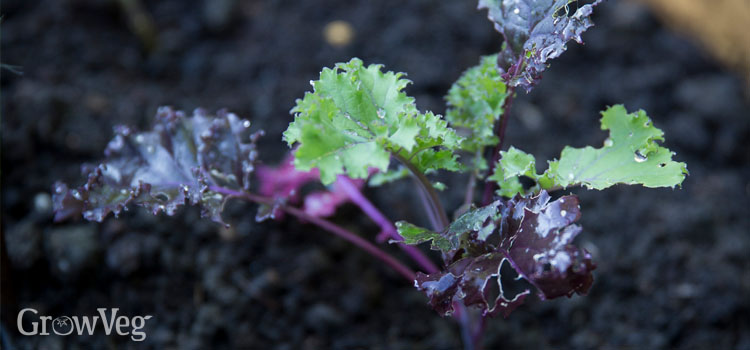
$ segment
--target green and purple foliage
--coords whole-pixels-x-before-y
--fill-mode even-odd
[[[110,213],[117,215],[131,204],[144,207],[154,214],[162,212],[172,216],[181,205],[198,205],[201,209],[201,215],[223,224],[221,215],[227,195],[212,191],[212,187],[221,186],[240,191],[250,189],[257,156],[255,142],[262,132],[249,134],[250,121],[240,119],[234,114],[221,111],[214,117],[199,109],[191,117],[167,107],[161,107],[156,115],[156,122],[152,131],[137,132],[126,126],[116,126],[114,138],[104,151],[107,160],[93,168],[84,165],[83,170],[89,180],[82,186],[69,191],[66,184],[58,183],[54,187],[55,220],[59,221],[72,216],[81,215],[88,220],[101,221]]]
[[[488,9],[488,17],[494,24],[496,30],[502,34],[504,40],[502,49],[497,58],[499,68],[505,81],[512,87],[521,86],[528,91],[541,80],[541,73],[548,67],[548,61],[558,57],[565,51],[567,42],[573,40],[583,44],[581,34],[593,25],[590,17],[594,8],[601,0],[592,1],[588,4],[579,5],[585,1],[568,0],[479,0],[479,9]]]
[[[508,113],[517,85],[529,91],[540,79],[550,60],[560,56],[570,39],[582,43],[581,33],[593,25],[589,18],[599,0],[582,5],[573,0],[480,0],[479,7],[484,8],[505,40],[500,54],[482,58],[478,66],[468,69],[448,92],[446,117],[416,108],[415,100],[402,90],[410,83],[402,73],[384,72],[382,65],[366,65],[358,58],[323,69],[318,80],[312,81],[313,89],[298,100],[292,111],[294,119],[282,136],[293,154],[277,168],[255,166],[258,158],[254,143],[261,132],[249,133],[250,122],[225,111],[211,117],[199,109],[191,117],[168,108],[159,109],[153,131],[136,132],[126,127],[116,127],[116,135],[105,151],[105,162],[87,171],[88,183],[72,190],[60,182],[53,187],[57,221],[78,215],[101,222],[109,213],[117,214],[132,204],[172,215],[181,205],[198,205],[206,217],[223,224],[221,213],[227,199],[234,197],[260,204],[256,220],[277,219],[283,212],[319,226],[369,252],[415,284],[439,315],[455,315],[463,328],[466,348],[476,348],[480,343],[483,323],[471,320],[500,315],[507,317],[532,292],[528,290],[507,297],[500,282],[503,264],[509,265],[515,279],[525,279],[542,300],[587,293],[592,285],[595,265],[589,252],[572,244],[583,228],[575,224],[582,215],[577,196],[567,195],[553,199],[550,192],[577,186],[600,190],[619,184],[638,184],[648,187],[679,187],[687,174],[686,164],[672,160],[674,153],[656,142],[664,142],[663,132],[655,127],[644,111],[629,113],[622,104],[609,107],[602,112],[601,129],[610,132],[602,147],[563,148],[559,158],[547,162],[547,169],[539,174],[535,157],[514,147],[501,150]],[[412,176],[424,207],[429,229],[387,218],[360,192],[365,183],[371,187]],[[421,271],[415,272],[369,241],[324,219],[346,202],[354,203],[382,229],[375,241],[390,241],[405,251]],[[445,186],[434,178],[445,171],[466,173],[470,180],[464,202],[453,220],[444,209],[438,191]],[[427,243],[444,258],[439,267],[413,245]],[[304,184],[318,181],[328,189],[303,194]],[[485,198],[475,204],[474,191],[476,183],[485,183]],[[521,186],[521,176],[533,180],[532,186]]]

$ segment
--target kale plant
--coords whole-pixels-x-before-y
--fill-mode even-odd
[[[294,117],[282,138],[294,151],[277,167],[259,165],[255,142],[262,132],[250,133],[250,122],[223,110],[212,116],[198,109],[191,116],[167,107],[159,108],[153,130],[144,133],[120,126],[106,149],[104,163],[87,170],[88,182],[74,190],[59,182],[54,186],[55,220],[78,216],[101,222],[110,212],[116,215],[131,205],[143,206],[155,214],[163,212],[171,216],[182,205],[199,205],[203,216],[224,225],[221,214],[226,201],[232,197],[258,203],[257,221],[290,215],[320,227],[356,245],[395,270],[426,295],[431,306],[442,316],[453,315],[460,323],[466,349],[479,349],[486,317],[507,316],[531,293],[531,289],[507,297],[500,282],[501,269],[505,263],[543,299],[587,293],[592,285],[595,265],[589,252],[572,244],[582,228],[576,223],[582,215],[576,195],[555,196],[551,193],[577,186],[600,190],[619,184],[638,184],[648,187],[674,187],[681,184],[687,173],[686,165],[672,160],[673,152],[659,145],[664,136],[644,111],[628,112],[622,104],[608,107],[601,114],[601,128],[610,134],[601,147],[563,148],[559,158],[547,162],[546,169],[540,173],[534,156],[511,146],[504,151],[503,142],[510,107],[519,85],[529,92],[539,81],[550,60],[562,54],[569,40],[581,41],[581,34],[592,25],[589,17],[599,0],[581,6],[574,0],[479,0],[504,40],[500,54],[482,58],[478,65],[466,71],[448,92],[446,116],[418,110],[414,99],[402,91],[410,83],[402,73],[384,72],[381,65],[366,65],[358,58],[323,69],[318,80],[312,81],[313,91],[306,93],[291,111]],[[422,228],[407,222],[389,220],[361,193],[364,186],[374,187],[408,177],[414,178],[430,228]],[[368,240],[326,219],[339,205],[353,202],[382,229],[375,238],[376,243],[392,242],[404,250],[418,268],[417,272]],[[469,178],[464,202],[451,204],[459,209],[452,219],[445,210],[437,192],[445,186],[434,178],[444,171],[465,173]],[[442,254],[442,264],[436,264],[414,245],[425,243]],[[327,189],[303,194],[302,185],[319,180]],[[476,187],[484,183],[483,196],[475,201]],[[533,180],[532,186],[522,186],[521,176]],[[500,295],[492,295],[493,284],[498,284]]]

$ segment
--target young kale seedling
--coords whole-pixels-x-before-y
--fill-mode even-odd
[[[351,242],[388,265],[426,294],[430,304],[440,315],[454,315],[460,324],[466,349],[479,349],[486,318],[501,314],[506,317],[532,292],[528,290],[507,298],[500,283],[501,268],[506,262],[519,277],[527,281],[543,299],[587,293],[593,282],[591,254],[571,244],[582,228],[574,223],[582,217],[577,196],[567,194],[553,201],[550,192],[577,186],[600,190],[619,184],[639,184],[649,187],[674,187],[681,184],[687,173],[686,164],[671,160],[674,153],[656,143],[664,138],[643,110],[630,113],[620,104],[602,111],[601,128],[610,132],[602,147],[564,148],[559,158],[548,162],[546,171],[538,173],[535,157],[513,147],[502,150],[509,111],[517,86],[529,91],[538,82],[550,59],[560,56],[569,40],[581,41],[581,33],[592,25],[589,17],[598,0],[581,6],[574,0],[480,0],[479,7],[488,9],[489,17],[505,40],[500,54],[482,58],[479,65],[466,71],[448,92],[446,117],[417,110],[414,99],[402,91],[409,82],[401,73],[383,72],[381,65],[366,65],[356,58],[323,70],[310,91],[293,108],[294,119],[282,137],[294,151],[278,168],[258,166],[255,142],[261,133],[249,133],[250,122],[225,111],[211,117],[199,109],[191,117],[166,107],[159,109],[153,131],[141,132],[120,126],[105,151],[106,161],[88,172],[88,183],[71,191],[61,182],[54,186],[56,221],[81,214],[88,220],[102,221],[109,213],[117,214],[132,204],[172,215],[180,205],[199,205],[202,215],[224,225],[221,213],[228,198],[239,198],[261,204],[256,219],[280,218],[283,212],[316,225]],[[386,218],[360,191],[366,182],[373,187],[410,176],[415,180],[430,229]],[[375,241],[397,243],[422,271],[416,272],[368,240],[325,219],[345,202],[352,202],[381,227]],[[430,179],[441,170],[468,174],[466,196],[452,221],[437,193],[445,185]],[[439,267],[413,245],[427,242],[443,256]],[[307,194],[301,207],[301,187],[310,181],[321,181],[328,189]],[[482,201],[474,205],[475,187],[484,182]],[[492,300],[490,283],[497,283],[500,293]],[[531,187],[521,186],[520,176],[535,181]],[[253,185],[255,174],[261,185]]]

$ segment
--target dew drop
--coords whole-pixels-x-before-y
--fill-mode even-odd
[[[607,138],[604,142],[604,146],[607,147],[612,147],[613,145],[613,141],[609,138]]]
[[[564,217],[567,215],[567,211],[565,210],[561,210],[560,213],[561,216]]]
[[[243,125],[244,128],[248,128],[252,125],[251,124],[249,120],[244,120],[242,125]]]
[[[135,137],[135,141],[138,143],[142,143],[144,140],[144,139],[143,135],[140,135],[140,134]]]
[[[377,114],[378,118],[383,119],[385,118],[386,113],[384,109],[381,108],[377,110]]]
[[[153,146],[148,146],[146,150],[147,150],[148,153],[153,153],[155,149],[154,148]]]
[[[645,162],[649,159],[641,153],[640,150],[636,150],[635,154],[634,155],[634,160],[639,163]]]
[[[569,173],[568,177],[570,178],[568,179],[574,179],[574,177],[575,177],[573,173]]]
[[[513,11],[514,14],[518,14],[520,13],[520,9],[519,8],[515,8]]]

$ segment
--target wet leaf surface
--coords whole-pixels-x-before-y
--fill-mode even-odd
[[[191,117],[167,107],[161,107],[157,112],[153,129],[146,132],[137,132],[126,126],[115,127],[116,136],[109,143],[105,151],[105,160],[95,168],[84,167],[88,182],[78,188],[70,189],[65,184],[58,182],[54,187],[53,199],[55,210],[55,220],[59,221],[82,214],[85,219],[100,222],[110,213],[117,215],[131,205],[143,206],[155,215],[162,212],[173,216],[179,207],[186,205],[195,205],[201,207],[201,215],[224,225],[221,215],[227,195],[211,190],[211,186],[219,186],[238,191],[249,191],[257,157],[255,142],[262,132],[249,133],[250,122],[225,111],[219,111],[216,116],[211,116],[201,109],[196,110]]]
[[[512,86],[521,86],[528,92],[540,81],[541,75],[548,67],[548,61],[558,57],[565,51],[567,42],[573,40],[582,45],[581,34],[594,24],[590,19],[594,6],[600,4],[600,0],[581,5],[578,0],[479,0],[479,9],[488,9],[488,18],[494,23],[495,29],[503,35],[504,39],[503,49],[498,56],[498,64],[504,79]]]

